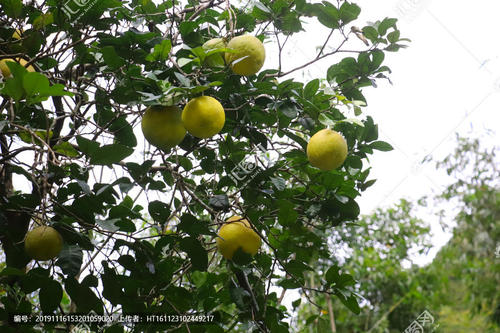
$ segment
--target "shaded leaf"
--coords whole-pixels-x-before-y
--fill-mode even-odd
[[[46,314],[51,313],[58,307],[61,301],[63,292],[60,283],[49,278],[42,286],[39,293],[40,303],[42,311]]]
[[[192,265],[195,270],[204,271],[208,268],[208,257],[207,252],[201,244],[196,238],[191,237],[187,237],[180,240],[180,249],[188,254],[191,261]]]
[[[56,264],[58,266],[62,269],[63,273],[67,274],[69,276],[75,276],[79,274],[80,270],[83,260],[83,253],[79,246],[75,245],[65,245],[62,250],[58,257]]]

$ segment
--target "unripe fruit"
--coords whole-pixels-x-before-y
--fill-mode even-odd
[[[47,226],[39,226],[28,232],[25,239],[25,250],[28,255],[33,259],[42,261],[49,260],[56,257],[60,253],[63,244],[63,240],[61,236],[58,231],[51,227]]]
[[[142,119],[141,124],[142,131],[147,141],[151,144],[163,150],[167,150],[179,144],[185,138],[186,130],[183,125],[181,115],[182,114],[181,109],[175,106],[151,106],[146,111]]]

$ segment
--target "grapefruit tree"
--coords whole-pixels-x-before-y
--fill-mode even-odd
[[[335,255],[327,246],[325,229],[348,227],[360,214],[356,199],[375,181],[369,179],[367,156],[375,150],[391,150],[391,145],[378,140],[377,126],[372,118],[363,114],[363,90],[391,72],[383,63],[386,52],[396,51],[403,46],[395,19],[385,18],[366,25],[356,21],[362,9],[349,1],[313,3],[305,0],[248,2],[222,1],[35,1],[1,0],[0,58],[23,60],[2,62],[3,77],[0,86],[0,237],[2,248],[0,321],[14,332],[19,328],[12,320],[14,314],[66,313],[208,315],[203,323],[180,321],[166,325],[140,321],[88,323],[91,328],[109,331],[167,329],[182,332],[290,332],[287,318],[294,314],[281,303],[287,290],[296,289],[307,302],[312,294],[323,293],[339,298],[352,312],[359,312],[356,296],[330,273],[318,289],[304,284],[310,271],[309,258],[329,258]],[[37,224],[52,227],[62,238],[62,250],[56,257],[42,263],[25,251],[26,233]],[[326,135],[319,143],[327,147],[348,147],[330,163],[328,157],[316,163],[322,170],[310,164],[306,150],[311,136],[327,127],[339,135],[331,143]],[[313,56],[293,65],[287,52],[294,49],[291,41],[314,25],[324,36]],[[217,251],[229,216],[242,216],[244,233],[249,241],[237,239],[234,257]],[[293,76],[316,62],[330,62],[326,75],[301,81]],[[72,329],[75,323],[31,322],[30,326],[43,326],[44,331]],[[315,146],[315,154],[324,155],[324,150]]]

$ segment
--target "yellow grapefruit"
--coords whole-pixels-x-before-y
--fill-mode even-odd
[[[322,129],[312,136],[307,146],[307,156],[311,165],[325,171],[333,170],[341,166],[344,162],[347,156],[347,144],[343,136],[337,132],[329,129]]]
[[[244,76],[248,76],[256,74],[263,66],[265,59],[265,49],[261,41],[257,38],[251,35],[243,35],[232,38],[226,47],[235,51],[235,53],[225,52],[225,61],[230,65],[234,73]]]
[[[208,138],[218,133],[223,128],[225,121],[225,114],[222,105],[215,98],[208,96],[201,96],[190,100],[183,109],[182,115],[182,119],[184,126],[189,133],[198,138]]]
[[[226,221],[227,223],[222,226],[218,233],[218,237],[216,240],[217,246],[224,258],[231,260],[235,252],[240,248],[246,253],[251,255],[255,255],[261,246],[261,239],[257,233],[252,229],[251,224],[240,216],[232,216]]]
[[[7,67],[7,62],[16,62],[24,66],[28,63],[25,59],[19,58],[14,59],[12,58],[7,58],[5,59],[0,60],[0,70],[4,78],[10,77],[11,76],[11,72],[8,66]],[[35,72],[35,68],[31,65],[29,65],[26,69],[30,72]]]

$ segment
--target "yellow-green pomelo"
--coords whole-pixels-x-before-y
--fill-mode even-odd
[[[244,76],[249,76],[258,72],[263,66],[265,59],[265,49],[261,41],[257,38],[251,35],[243,35],[232,38],[226,47],[235,51],[235,53],[226,52],[225,57],[226,63],[230,64],[231,68],[234,73]]]
[[[181,116],[182,112],[181,109],[175,106],[151,106],[146,111],[142,119],[141,124],[142,131],[147,141],[151,144],[163,150],[167,150],[179,144],[184,138],[186,134],[186,130],[183,125]]]
[[[225,65],[223,54],[225,53],[220,52],[222,53],[215,53],[210,55],[205,58],[205,61],[208,66],[215,67],[224,67]],[[222,38],[215,38],[209,40],[202,45],[202,48],[207,52],[218,49],[225,48],[226,44]]]
[[[189,133],[198,138],[208,138],[218,133],[223,128],[225,121],[225,113],[223,108],[219,101],[212,97],[208,96],[202,96],[191,99],[185,106],[182,113],[182,119],[184,126]]]
[[[323,129],[314,134],[309,141],[307,147],[307,156],[309,161],[313,166],[325,171],[333,170],[341,166],[344,162],[347,156],[348,149],[347,148],[347,144],[343,136],[337,132],[329,129]]]
[[[253,256],[256,254],[261,245],[261,239],[257,233],[252,228],[248,220],[244,219],[240,216],[233,216],[226,221],[227,223],[222,226],[218,233],[218,237],[216,240],[217,246],[224,258],[231,260],[235,252],[240,248],[245,252]]]
[[[63,240],[61,236],[58,231],[51,227],[47,226],[39,226],[28,232],[25,239],[25,250],[28,255],[33,259],[42,261],[49,260],[56,257],[60,253],[63,244]]]
[[[1,59],[0,62],[0,70],[4,78],[10,77],[11,76],[11,72],[8,66],[7,67],[7,62],[16,62],[23,66],[27,65],[27,61],[21,58],[17,58],[15,59],[11,58],[7,58],[5,59]],[[28,72],[35,72],[34,66],[30,65],[26,68]]]

